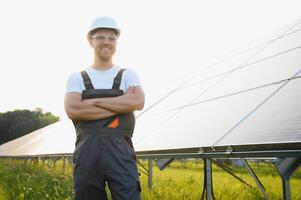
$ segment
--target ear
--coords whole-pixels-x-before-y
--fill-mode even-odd
[[[93,42],[89,34],[88,33],[87,38],[88,42],[91,48],[93,47]]]

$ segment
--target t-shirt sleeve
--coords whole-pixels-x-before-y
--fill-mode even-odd
[[[131,69],[128,69],[124,71],[125,85],[125,87],[126,91],[129,87],[134,86],[141,86],[141,84],[138,76],[136,72]]]
[[[83,87],[83,83],[82,78],[80,74],[81,73],[76,72],[72,74],[71,74],[68,79],[66,85],[65,95],[66,94],[71,92],[75,92],[82,93]]]

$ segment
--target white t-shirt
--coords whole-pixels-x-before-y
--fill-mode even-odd
[[[113,81],[115,77],[121,68],[121,67],[114,65],[113,67],[107,70],[97,70],[91,67],[87,68],[86,70],[91,80],[92,84],[94,87],[94,89],[111,89],[113,84]],[[68,79],[66,87],[66,93],[73,92],[83,93],[81,92],[86,89],[80,72],[76,72],[72,74],[71,75]],[[136,86],[140,85],[140,81],[138,76],[134,71],[130,69],[126,69],[123,73],[120,86],[120,89],[124,91],[125,92],[128,88],[132,86]]]

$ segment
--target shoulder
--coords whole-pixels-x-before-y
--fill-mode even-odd
[[[138,75],[133,69],[129,68],[123,68],[126,70],[123,72],[123,76],[126,78],[138,78]]]
[[[132,86],[136,86],[141,85],[140,82],[139,78],[137,74],[134,70],[130,68],[126,68],[126,69],[123,74],[122,81],[123,82],[124,82],[125,89],[127,89]]]
[[[74,72],[70,75],[69,76],[68,80],[81,80],[82,79],[81,72]]]
[[[70,75],[69,75],[66,85],[66,93],[73,92],[81,92],[82,88],[83,80],[80,72],[75,72]]]

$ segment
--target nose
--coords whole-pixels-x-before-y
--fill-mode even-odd
[[[111,46],[112,45],[112,41],[108,38],[107,38],[101,42],[103,43],[101,44]]]
[[[104,43],[102,44],[110,44],[110,40],[106,37],[102,42]]]

